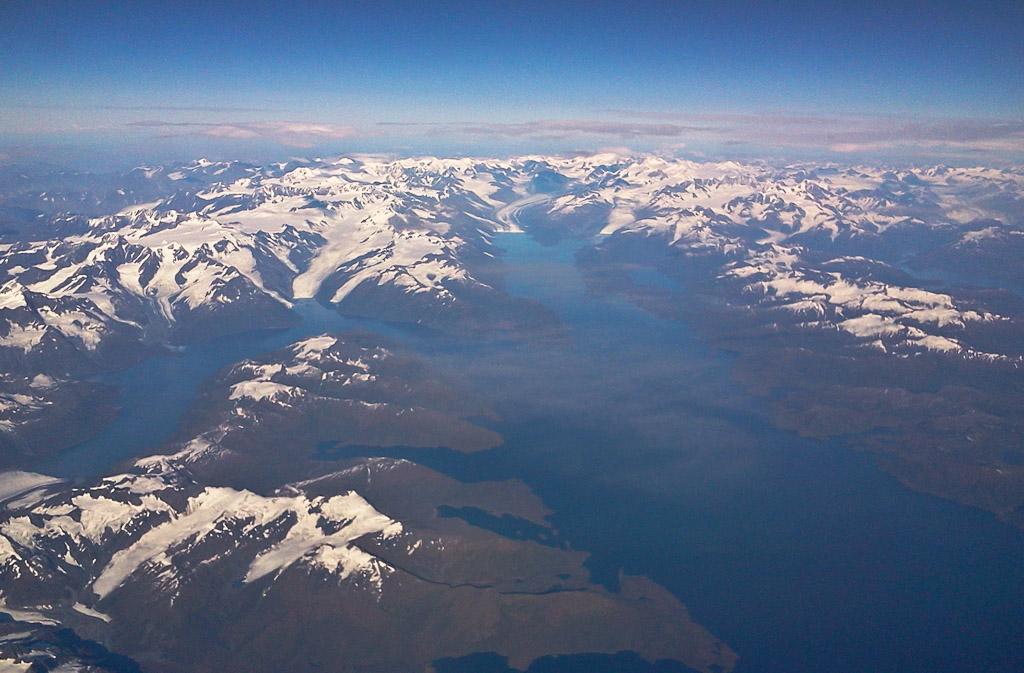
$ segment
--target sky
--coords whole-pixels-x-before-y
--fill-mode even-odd
[[[790,154],[795,155],[961,156],[1021,160],[1024,147],[1024,3],[1004,2],[608,2],[387,2],[120,2],[0,0],[0,159],[38,153],[125,156],[281,156],[357,152],[464,155],[589,150],[604,147],[714,155]]]

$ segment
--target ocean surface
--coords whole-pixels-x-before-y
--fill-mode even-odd
[[[732,357],[705,345],[685,324],[659,319],[623,300],[589,295],[574,265],[575,240],[544,247],[524,235],[507,234],[497,240],[506,251],[508,292],[540,301],[560,313],[568,328],[562,339],[474,341],[407,331],[394,325],[344,318],[308,302],[298,305],[305,322],[297,328],[214,341],[101,379],[123,387],[123,415],[94,439],[35,469],[67,478],[95,475],[169,438],[203,380],[223,366],[311,334],[356,328],[385,333],[455,374],[466,388],[492,401],[502,420],[492,425],[507,439],[504,447],[468,456],[445,450],[373,449],[373,453],[409,457],[462,480],[521,478],[551,507],[556,541],[593,554],[588,564],[595,580],[614,588],[620,572],[648,575],[671,590],[701,623],[740,653],[739,673],[869,673],[1018,672],[1024,669],[1024,534],[988,514],[908,490],[876,468],[871,456],[855,453],[837,442],[812,441],[772,427],[762,401],[748,395],[731,379]],[[673,663],[648,665],[629,653],[616,656],[551,657],[534,663],[531,672],[680,671]],[[440,673],[509,671],[500,658],[485,654],[437,663]],[[513,535],[516,527],[478,512],[444,511]],[[366,455],[359,446],[321,456]],[[664,278],[642,276],[637,282],[664,283]],[[539,534],[523,526],[523,536]]]

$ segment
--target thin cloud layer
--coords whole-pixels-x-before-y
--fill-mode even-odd
[[[857,152],[906,147],[917,147],[927,149],[959,149],[967,151],[1024,152],[1024,122],[986,121],[954,121],[926,123],[885,124],[877,128],[854,130],[834,134],[831,149],[842,152]]]
[[[962,119],[914,120],[878,117],[838,117],[782,115],[688,114],[665,112],[635,112],[624,110],[608,110],[616,119],[537,120],[512,123],[486,123],[460,122],[444,124],[381,122],[378,126],[385,126],[402,133],[487,138],[523,138],[545,141],[589,137],[606,140],[663,140],[662,147],[679,148],[691,141],[728,147],[794,148],[835,153],[892,153],[896,152],[969,154],[974,153],[1024,154],[1024,121]]]
[[[765,146],[816,149],[842,153],[856,153],[910,151],[948,151],[958,153],[987,152],[1024,154],[1024,121],[972,119],[948,119],[914,120],[880,117],[835,117],[784,115],[697,115],[677,113],[657,113],[616,110],[609,112],[618,116],[686,122],[692,125],[704,123],[706,131],[695,131],[691,137],[731,145],[747,144]]]
[[[916,120],[876,117],[835,117],[784,115],[702,115],[616,110],[604,112],[618,118],[605,120],[585,119],[554,120],[548,119],[498,123],[464,122],[379,122],[366,131],[350,125],[296,121],[209,122],[138,121],[127,124],[136,129],[155,129],[161,137],[213,138],[230,141],[266,140],[290,147],[309,148],[337,140],[381,136],[392,138],[452,138],[461,142],[502,141],[585,144],[602,145],[640,141],[667,149],[695,145],[731,148],[819,151],[825,153],[923,156],[991,154],[1024,157],[1024,121],[962,119]]]
[[[714,127],[702,126],[692,126],[669,123],[654,123],[619,121],[579,120],[537,120],[519,123],[457,124],[451,126],[451,132],[459,132],[469,134],[514,137],[533,135],[543,135],[547,137],[554,135],[588,135],[611,136],[625,139],[644,137],[677,137],[688,133],[713,131]]]
[[[142,121],[129,123],[130,127],[162,129],[161,137],[189,136],[235,140],[268,140],[292,147],[309,148],[325,141],[349,138],[361,135],[354,127],[346,125],[289,121],[213,123],[177,122],[161,121]]]
[[[95,109],[106,110],[135,111],[186,112],[209,112],[213,113],[224,112],[231,112],[235,113],[244,112],[265,112],[270,110],[269,108],[249,107],[217,106],[203,106],[199,105],[189,106],[163,105],[100,105]]]

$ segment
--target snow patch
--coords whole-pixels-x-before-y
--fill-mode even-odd
[[[62,480],[51,476],[35,473],[20,471],[10,471],[0,473],[0,502],[5,502],[33,491],[39,490],[62,482]]]

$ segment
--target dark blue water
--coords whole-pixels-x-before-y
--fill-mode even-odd
[[[731,379],[732,358],[708,347],[685,325],[656,318],[625,301],[591,296],[573,265],[574,241],[544,248],[521,234],[498,238],[507,251],[508,291],[541,301],[561,313],[568,327],[566,339],[525,343],[488,343],[408,334],[384,325],[343,320],[314,306],[305,307],[307,322],[295,330],[225,340],[191,348],[181,357],[152,361],[108,379],[126,386],[125,415],[100,436],[54,464],[50,472],[74,477],[101,472],[105,466],[157,444],[172,431],[203,377],[226,364],[313,333],[356,326],[388,332],[442,367],[457,371],[466,386],[496,405],[505,446],[469,456],[452,451],[396,448],[389,453],[413,459],[463,480],[521,478],[554,510],[555,540],[593,553],[588,565],[595,580],[614,588],[619,570],[648,575],[678,595],[697,619],[739,652],[744,673],[933,673],[975,671],[1015,673],[1024,670],[1024,535],[986,514],[908,490],[878,470],[872,460],[838,444],[810,441],[772,427],[761,402],[745,394]],[[679,671],[675,665],[648,666],[632,655],[589,656],[548,658],[534,664],[534,672]],[[437,663],[440,672],[507,671],[499,657],[481,656]],[[445,511],[482,525],[539,539],[542,533],[514,520],[491,521],[483,512]],[[356,447],[332,455],[361,455]],[[658,278],[641,277],[638,282],[657,285]]]
[[[595,579],[613,586],[619,569],[648,575],[668,588],[689,606],[695,618],[732,645],[742,657],[738,671],[752,673],[1024,671],[1024,535],[989,515],[907,489],[877,469],[872,459],[837,444],[811,441],[773,427],[761,402],[743,393],[730,378],[731,358],[705,346],[687,326],[655,317],[623,301],[590,297],[571,263],[577,242],[542,248],[522,235],[501,238],[510,268],[509,291],[543,301],[563,314],[571,330],[568,344],[490,351],[482,359],[461,361],[482,393],[497,400],[506,447],[470,458],[447,452],[419,458],[462,478],[516,476],[527,482],[553,510],[558,536],[595,555],[589,564]],[[643,670],[569,658],[547,671]],[[643,275],[634,281],[659,287],[663,280]],[[474,671],[472,660],[465,669],[446,661],[446,671]]]
[[[362,329],[394,335],[399,332],[398,328],[376,321],[345,317],[311,300],[301,300],[294,305],[303,321],[297,327],[280,330],[268,330],[221,338],[201,344],[190,345],[175,355],[148,360],[128,369],[99,376],[93,380],[120,388],[118,402],[121,412],[99,435],[33,467],[36,471],[60,477],[75,478],[102,475],[117,463],[164,443],[178,427],[179,418],[195,400],[201,383],[220,369],[237,361],[279,348],[311,335],[353,329]]]

